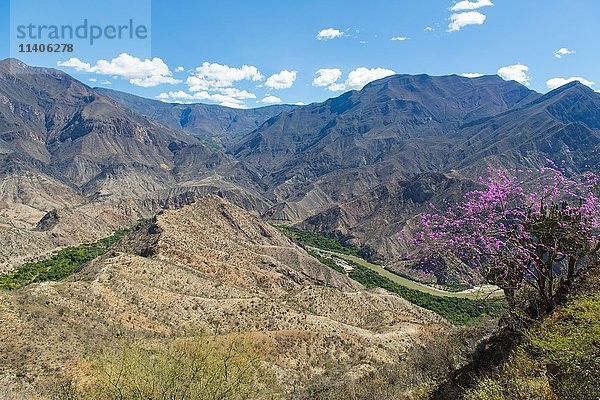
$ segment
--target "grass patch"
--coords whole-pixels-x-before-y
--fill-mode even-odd
[[[526,340],[513,351],[508,360],[499,370],[479,377],[474,386],[466,391],[464,398],[470,400],[520,399],[533,400],[556,400],[560,399],[581,400],[597,399],[600,392],[600,347],[597,342],[600,335],[600,292],[572,296],[565,305],[555,310],[554,314],[541,321],[526,332]]]
[[[398,295],[403,298],[417,305],[435,312],[454,324],[463,325],[474,321],[482,317],[487,316],[493,317],[501,315],[503,311],[503,300],[498,300],[478,301],[470,299],[437,296],[405,287],[387,278],[368,268],[349,260],[345,260],[354,268],[350,271],[346,271],[341,267],[331,258],[322,256],[315,252],[308,252],[325,265],[341,273],[347,274],[350,278],[362,284],[367,287],[380,287]]]
[[[86,263],[105,253],[111,246],[131,231],[132,229],[116,230],[111,236],[101,239],[93,243],[70,247],[61,250],[55,253],[48,258],[42,261],[30,262],[23,264],[13,272],[8,274],[0,275],[0,290],[14,290],[19,289],[29,284],[50,281],[56,281],[64,278],[76,272]]]
[[[277,228],[289,236],[293,240],[308,246],[316,247],[322,249],[332,251],[343,254],[355,256],[359,257],[360,248],[344,244],[337,238],[331,237],[326,235],[314,233],[285,225],[273,225]]]

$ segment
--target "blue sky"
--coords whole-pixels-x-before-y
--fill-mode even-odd
[[[187,102],[206,102],[241,107],[254,107],[279,102],[289,103],[322,101],[350,89],[358,89],[368,81],[393,73],[445,75],[457,73],[499,74],[505,78],[518,80],[535,90],[544,92],[573,78],[579,78],[596,90],[600,90],[600,0],[477,0],[460,2],[439,0],[250,1],[109,0],[104,2],[13,0],[13,23],[24,16],[39,24],[74,23],[86,17],[102,26],[130,18],[150,26],[151,37],[137,42],[99,40],[94,46],[77,45],[74,53],[31,55],[16,52],[8,0],[0,0],[1,27],[0,58],[14,56],[33,64],[60,68],[91,86],[104,86],[148,97]]]

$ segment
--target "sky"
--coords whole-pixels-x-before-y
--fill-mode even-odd
[[[352,89],[360,89],[370,81],[396,73],[441,75],[462,74],[472,77],[482,74],[497,74],[506,79],[515,80],[539,92],[546,92],[574,79],[600,91],[600,1],[596,0],[369,0],[301,0],[210,1],[204,0],[124,0],[84,1],[0,0],[0,58],[16,57],[31,65],[59,68],[90,86],[107,87],[162,101],[215,103],[233,107],[250,108],[279,103],[300,104],[322,101]],[[77,26],[85,19],[101,28],[133,22],[131,28],[143,25],[148,33],[139,37],[99,38],[91,45],[88,39],[35,37],[36,28],[42,25]],[[19,46],[37,43],[74,44],[73,52],[19,52]],[[19,39],[17,26],[34,24],[33,34]]]

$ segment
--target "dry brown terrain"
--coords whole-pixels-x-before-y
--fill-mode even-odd
[[[125,332],[146,337],[169,337],[194,329],[202,329],[219,337],[233,337],[245,339],[258,349],[275,371],[278,379],[288,391],[315,376],[332,371],[360,374],[381,363],[398,361],[414,346],[427,341],[438,332],[452,329],[441,317],[382,290],[368,290],[346,277],[322,265],[277,230],[262,222],[258,216],[247,212],[215,196],[210,195],[180,209],[166,211],[116,245],[114,250],[94,261],[77,274],[61,282],[36,284],[18,292],[0,292],[0,368],[2,373],[33,379],[61,373],[80,374],[86,364],[85,357],[111,341],[117,333]]]

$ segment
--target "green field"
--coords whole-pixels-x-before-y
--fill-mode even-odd
[[[76,272],[86,263],[105,253],[111,246],[132,230],[128,229],[126,230],[117,230],[110,236],[99,240],[93,243],[70,247],[60,250],[44,260],[33,262],[24,263],[13,272],[8,274],[0,275],[0,290],[15,290],[23,287],[29,284],[48,281],[57,281]]]

